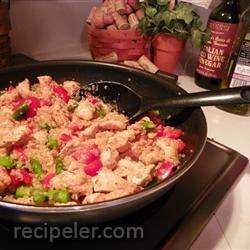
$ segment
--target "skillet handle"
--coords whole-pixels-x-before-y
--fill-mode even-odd
[[[250,104],[250,85],[245,87],[241,87],[225,89],[210,91],[199,92],[197,93],[185,94],[177,96],[160,101],[154,101],[145,105],[147,110],[150,110],[154,108],[165,107],[169,107],[184,108],[189,107],[212,106],[222,105],[235,104]]]
[[[155,73],[155,74],[160,77],[169,82],[169,81],[175,84],[176,84],[178,80],[178,76],[174,74],[168,73],[163,72],[163,71],[160,70]]]

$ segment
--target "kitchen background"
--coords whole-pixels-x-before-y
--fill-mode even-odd
[[[13,53],[23,53],[38,60],[42,60],[68,58],[76,58],[89,59],[90,55],[87,48],[85,28],[85,21],[91,8],[101,2],[101,0],[11,0],[10,3],[11,6],[10,11],[12,25],[11,38],[12,49]],[[186,48],[181,60],[181,64],[178,68],[177,72],[193,75],[196,64],[199,51],[195,49],[187,42]],[[206,24],[210,11],[217,5],[220,0],[213,0],[208,10],[197,6],[197,10],[200,14],[205,24]],[[248,1],[242,0],[242,6],[246,6]]]

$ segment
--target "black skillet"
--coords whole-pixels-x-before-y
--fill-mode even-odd
[[[91,205],[87,205],[60,207],[38,207],[21,205],[0,201],[0,219],[4,219],[9,221],[23,223],[42,223],[46,222],[55,223],[71,223],[75,221],[86,223],[98,223],[111,220],[128,214],[140,209],[155,200],[162,195],[180,179],[183,174],[189,170],[200,155],[205,145],[207,133],[207,127],[204,115],[199,107],[194,109],[186,109],[179,114],[174,121],[175,125],[183,129],[185,132],[183,139],[187,144],[185,151],[186,156],[179,171],[175,173],[172,177],[157,184],[155,184],[136,194],[110,201],[103,202]],[[84,85],[102,80],[121,83],[131,89],[145,98],[155,98],[162,100],[180,94],[187,93],[176,85],[174,79],[170,76],[165,76],[155,75],[124,66],[90,61],[51,61],[7,68],[0,71],[0,79],[1,89],[8,87],[10,83],[15,84],[21,81],[25,78],[29,78],[31,82],[37,82],[36,76],[47,75],[52,76],[56,81],[60,82],[71,79],[78,81]],[[121,91],[119,98],[120,105],[124,107],[128,106],[133,107],[141,104]],[[175,108],[161,110],[161,114],[168,116],[177,111]]]

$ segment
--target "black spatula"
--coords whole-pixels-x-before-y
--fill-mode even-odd
[[[133,90],[127,87],[120,83],[105,81],[91,83],[88,87],[87,91],[93,95],[101,98],[105,101],[111,103],[116,104],[119,111],[125,113],[130,119],[130,121],[134,121],[140,116],[149,111],[154,109],[161,108],[172,110],[178,109],[178,113],[182,110],[186,108],[206,106],[212,106],[234,104],[250,104],[250,86],[233,88],[217,90],[213,91],[207,91],[195,93],[187,94],[182,94],[170,97],[166,99],[161,100],[157,99],[146,98],[137,93]],[[168,112],[170,117],[176,114],[176,112]]]

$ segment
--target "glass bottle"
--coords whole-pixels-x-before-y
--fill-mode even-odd
[[[196,69],[195,76],[195,83],[201,87],[208,89],[219,89],[225,67],[229,57],[233,44],[239,21],[239,16],[240,12],[239,8],[239,4],[237,0],[224,0],[221,4],[214,9],[210,15],[208,23],[208,27],[211,32],[211,36],[209,41],[205,44],[201,50],[198,64]]]
[[[237,87],[250,85],[250,6],[242,13],[239,28],[237,34],[237,39],[234,48],[233,53],[232,53],[225,71],[224,77],[221,83],[221,88]],[[229,112],[241,115],[250,115],[250,104],[245,104],[243,105],[238,105],[220,106],[219,108]]]

